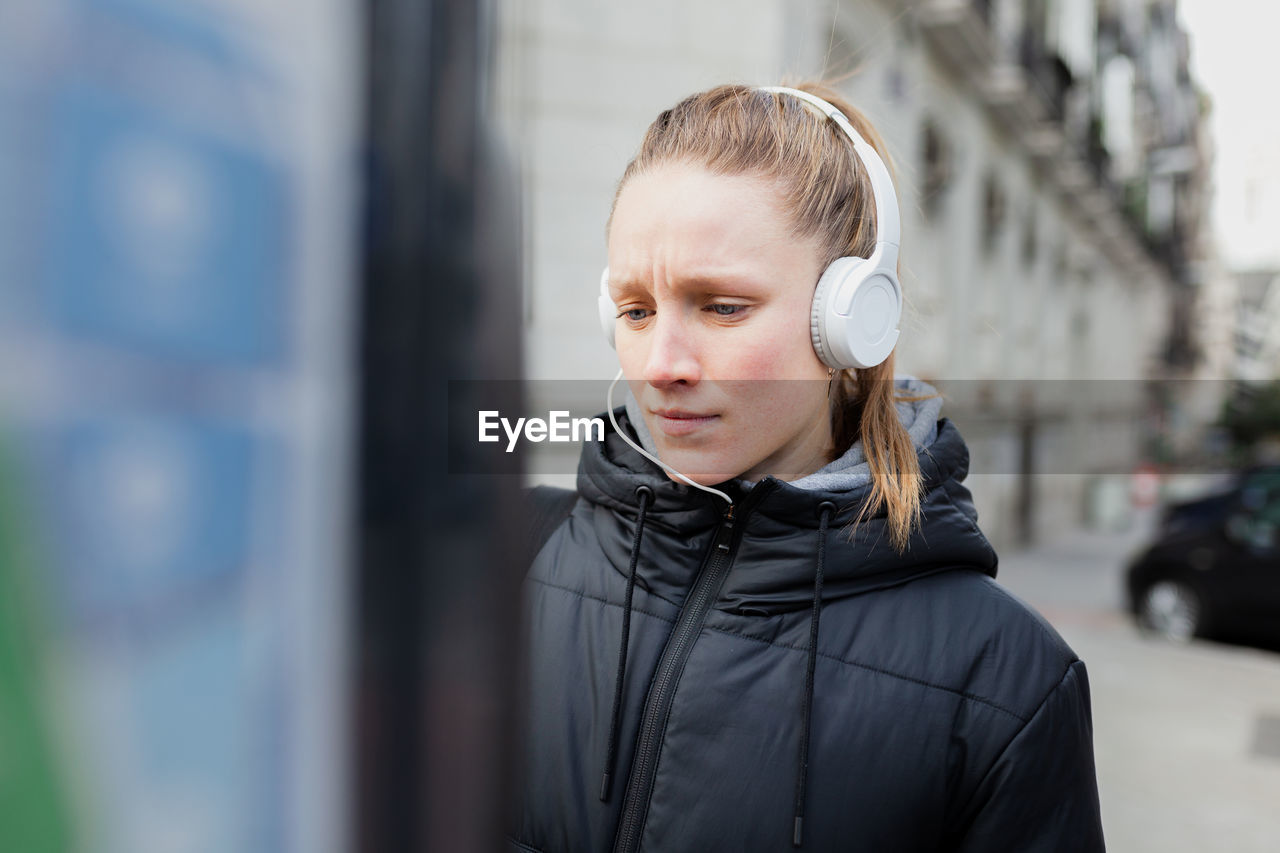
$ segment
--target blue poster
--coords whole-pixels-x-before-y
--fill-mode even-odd
[[[76,622],[125,619],[138,626],[150,620],[182,622],[182,609],[206,608],[210,599],[226,598],[227,588],[243,577],[252,559],[251,518],[264,514],[254,503],[253,440],[243,428],[184,419],[134,415],[76,420],[60,431],[49,481],[56,484],[49,512],[63,567],[65,594]]]
[[[50,692],[27,671],[0,681],[23,685],[23,719],[0,709],[28,747],[23,780],[25,822],[3,820],[2,853],[17,839],[64,836],[88,853],[338,853],[347,840],[344,644],[349,410],[349,391],[359,202],[352,181],[359,136],[357,86],[335,92],[334,79],[353,81],[357,14],[350,2],[265,4],[225,0],[58,0],[28,5],[0,2],[0,233],[0,433],[11,434],[24,475],[7,528],[29,534],[48,602],[51,656],[30,666],[30,673],[52,671]],[[56,748],[44,749],[33,732],[46,732]],[[0,559],[15,549],[0,536]],[[6,590],[18,575],[0,570]]]
[[[181,361],[217,361],[247,364],[269,362],[280,357],[284,344],[285,287],[289,249],[284,178],[264,157],[204,131],[187,126],[168,113],[108,89],[73,83],[61,96],[53,112],[47,217],[46,292],[54,322],[70,334],[145,354]]]

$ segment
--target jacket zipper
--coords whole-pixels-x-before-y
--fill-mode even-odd
[[[712,541],[710,555],[697,579],[660,658],[645,705],[635,755],[632,763],[613,853],[633,853],[638,849],[651,795],[657,755],[665,729],[676,687],[707,612],[716,599],[735,554],[737,539],[733,534],[735,523],[743,520],[741,513],[735,520],[735,509],[732,504],[725,512],[720,527]],[[743,504],[755,503],[768,488],[762,481],[749,493]]]

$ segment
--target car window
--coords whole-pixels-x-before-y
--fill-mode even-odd
[[[1280,471],[1271,470],[1250,474],[1246,479],[1241,494],[1241,504],[1246,513],[1232,520],[1233,533],[1255,550],[1275,550],[1280,543]]]

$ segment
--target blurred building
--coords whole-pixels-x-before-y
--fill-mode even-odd
[[[605,257],[604,226],[617,179],[655,114],[693,91],[723,82],[765,83],[854,73],[838,85],[871,118],[888,143],[895,164],[903,218],[903,283],[907,304],[897,368],[940,382],[971,445],[973,479],[984,528],[998,542],[1025,541],[1080,520],[1095,475],[1130,471],[1150,442],[1147,425],[1162,422],[1150,381],[1189,374],[1199,357],[1193,308],[1201,274],[1210,148],[1204,132],[1204,102],[1188,72],[1189,47],[1172,0],[831,0],[621,4],[534,0],[501,9],[498,101],[524,164],[527,263],[526,336],[528,375],[539,378],[604,378],[617,364],[596,330],[594,292]]]
[[[1280,269],[1273,268],[1238,272],[1232,276],[1237,288],[1235,352],[1236,358],[1232,378],[1253,382],[1270,381],[1280,376]]]
[[[1231,269],[1244,270],[1280,268],[1280,242],[1276,236],[1276,223],[1280,221],[1280,149],[1275,142],[1280,130],[1280,117],[1261,109],[1256,131],[1234,141],[1237,154],[1222,171],[1217,192],[1220,198],[1217,208],[1220,221],[1218,239]]]

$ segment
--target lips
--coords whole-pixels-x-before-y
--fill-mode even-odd
[[[711,425],[720,417],[716,414],[702,413],[676,409],[656,409],[651,411],[655,417],[657,427],[665,434],[673,437],[688,436]]]

